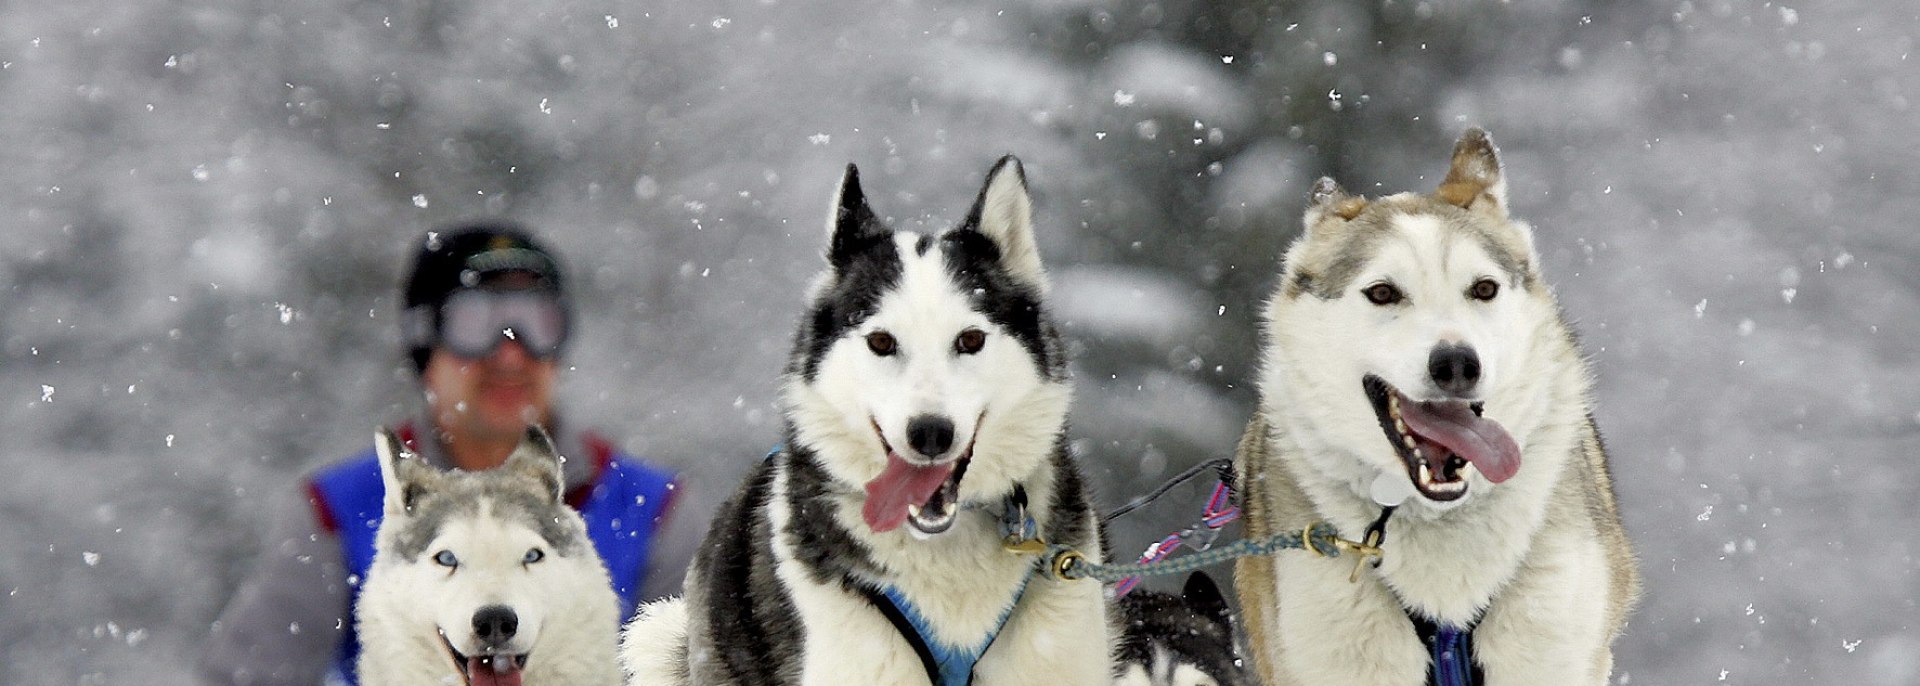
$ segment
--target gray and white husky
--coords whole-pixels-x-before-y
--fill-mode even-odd
[[[1034,559],[1003,550],[1004,521],[1032,524],[1041,537],[1101,559],[1099,524],[1063,435],[1070,393],[1064,349],[1045,308],[1047,281],[1033,235],[1030,198],[1020,162],[1009,156],[994,166],[968,217],[957,227],[934,236],[892,230],[869,208],[855,168],[849,165],[833,206],[826,270],[813,289],[784,378],[783,405],[788,424],[785,447],[753,469],[738,492],[720,509],[688,576],[684,598],[650,606],[628,628],[624,647],[631,683],[750,684],[1098,684],[1110,679],[1112,631],[1099,583],[1059,581],[1035,571]]]
[[[1237,651],[1231,607],[1211,577],[1201,571],[1190,574],[1180,594],[1135,590],[1119,600],[1118,607],[1124,624],[1117,659],[1115,686],[1253,686],[1257,683]]]
[[[1354,561],[1293,552],[1241,561],[1235,578],[1258,669],[1268,685],[1418,685],[1484,678],[1484,684],[1605,684],[1612,666],[1611,648],[1637,595],[1638,573],[1619,517],[1602,442],[1591,417],[1589,369],[1542,275],[1530,226],[1510,216],[1505,178],[1494,145],[1483,131],[1472,128],[1459,137],[1446,178],[1433,194],[1404,193],[1371,200],[1348,195],[1328,178],[1315,184],[1302,235],[1286,253],[1281,282],[1268,305],[1260,407],[1243,437],[1238,457],[1248,536],[1263,536],[1325,520],[1356,540],[1387,504],[1401,503],[1386,526],[1383,562],[1349,583]]]
[[[502,467],[478,472],[441,471],[408,453],[394,433],[382,428],[375,439],[385,490],[383,522],[376,536],[376,552],[357,604],[356,621],[363,649],[356,667],[360,682],[368,686],[417,686],[423,684],[467,684],[471,686],[610,686],[622,683],[616,652],[620,605],[580,516],[564,503],[560,459],[544,431],[532,427]]]

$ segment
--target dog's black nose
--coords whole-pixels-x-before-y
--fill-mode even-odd
[[[488,644],[502,644],[512,639],[517,631],[517,616],[512,609],[505,606],[495,605],[481,608],[473,615],[473,628],[477,638]]]
[[[1473,391],[1480,377],[1480,363],[1474,348],[1464,345],[1442,344],[1432,350],[1429,361],[1429,374],[1435,385],[1444,392],[1458,396],[1466,396]]]
[[[952,446],[954,435],[954,426],[951,420],[945,417],[936,415],[921,415],[910,419],[907,432],[909,444],[913,450],[924,456],[937,457],[946,453]]]

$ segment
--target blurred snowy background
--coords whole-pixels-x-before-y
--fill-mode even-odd
[[[371,426],[406,411],[412,374],[396,346],[395,295],[409,241],[430,226],[461,218],[506,215],[543,230],[577,276],[583,333],[562,393],[571,414],[608,429],[630,449],[689,469],[716,498],[778,438],[774,383],[823,240],[827,199],[844,163],[860,163],[877,209],[905,228],[943,229],[962,215],[989,163],[1009,151],[1026,160],[1077,373],[1075,432],[1107,507],[1201,459],[1228,454],[1251,407],[1257,314],[1313,177],[1329,173],[1361,193],[1432,188],[1461,127],[1487,125],[1503,148],[1517,213],[1534,221],[1547,271],[1599,368],[1599,413],[1649,592],[1618,648],[1617,683],[1920,683],[1918,453],[1920,444],[1920,134],[1919,10],[1911,3],[1604,2],[1060,0],[1020,3],[542,0],[266,2],[77,0],[0,3],[0,435],[0,659],[6,684],[188,684],[190,657],[261,541],[254,505],[287,489],[300,472],[360,448]],[[1199,484],[1119,526],[1115,548],[1130,553],[1198,514]]]

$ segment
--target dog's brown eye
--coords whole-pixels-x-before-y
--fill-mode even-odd
[[[1386,283],[1376,283],[1366,288],[1363,292],[1369,301],[1377,305],[1388,305],[1400,302],[1403,298],[1401,292],[1393,285]]]
[[[1469,290],[1469,296],[1476,300],[1489,301],[1495,298],[1499,291],[1499,287],[1498,283],[1490,279],[1481,279],[1473,284]]]
[[[897,343],[894,337],[884,331],[876,331],[867,335],[866,339],[869,349],[878,356],[891,356],[897,351]]]
[[[986,338],[986,333],[978,329],[967,329],[959,334],[955,343],[956,351],[961,354],[974,354],[979,352],[984,345]]]

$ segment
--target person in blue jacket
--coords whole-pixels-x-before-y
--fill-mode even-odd
[[[420,415],[397,425],[399,436],[422,458],[444,469],[482,470],[502,464],[530,422],[546,426],[566,460],[567,502],[581,513],[628,617],[638,602],[678,593],[688,563],[705,530],[704,518],[688,511],[686,490],[674,473],[626,455],[598,433],[570,425],[554,411],[553,391],[573,322],[561,269],[553,254],[516,226],[481,224],[426,234],[405,287],[402,327],[424,396]],[[246,686],[272,684],[351,684],[358,647],[352,612],[360,581],[371,563],[384,490],[372,444],[355,456],[317,469],[270,517],[267,544],[255,567],[216,622],[199,667],[207,683]]]

